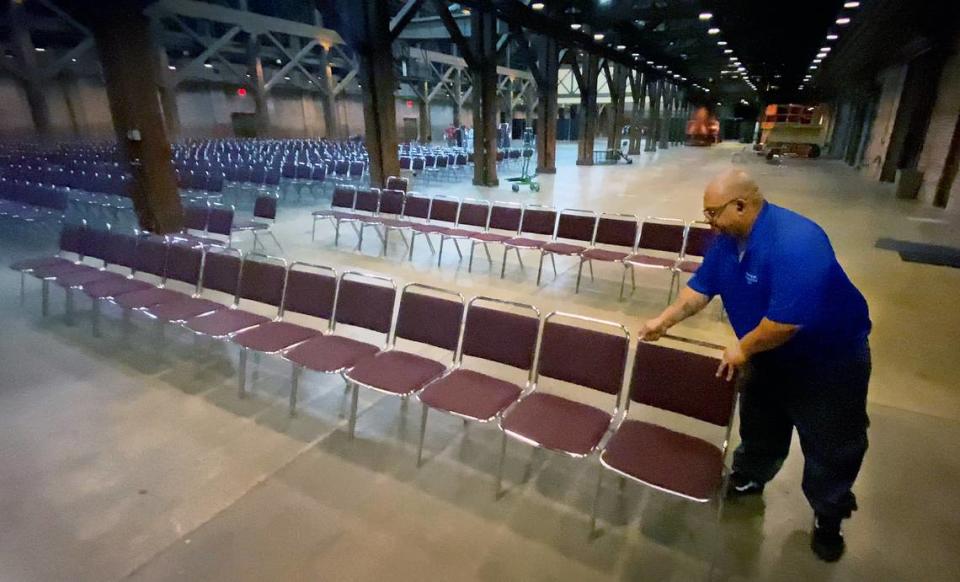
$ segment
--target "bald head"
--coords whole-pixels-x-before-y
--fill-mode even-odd
[[[749,174],[742,170],[732,169],[724,172],[714,178],[707,186],[704,197],[705,203],[709,206],[720,204],[739,198],[749,203],[758,203],[764,200],[758,186]]]

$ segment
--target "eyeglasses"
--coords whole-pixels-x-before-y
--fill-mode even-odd
[[[732,199],[721,205],[714,207],[708,207],[703,209],[703,213],[707,220],[711,222],[720,216],[726,207],[741,199]]]

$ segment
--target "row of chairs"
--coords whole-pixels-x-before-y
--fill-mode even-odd
[[[93,300],[94,334],[99,335],[100,303],[116,304],[128,316],[135,311],[163,324],[175,324],[194,334],[233,343],[240,348],[239,394],[245,396],[248,352],[274,354],[291,363],[290,413],[295,414],[298,386],[303,370],[342,376],[352,392],[347,432],[354,438],[360,387],[406,400],[417,399],[423,405],[417,462],[421,463],[429,410],[442,412],[465,420],[499,425],[502,436],[496,491],[500,495],[508,439],[576,458],[599,456],[599,476],[593,508],[593,526],[605,471],[699,503],[722,498],[726,484],[724,463],[736,399],[733,384],[715,376],[719,359],[653,343],[632,343],[630,332],[621,324],[558,311],[542,316],[536,306],[481,296],[469,300],[452,290],[415,283],[402,285],[387,277],[286,260],[258,253],[177,243],[160,237],[108,233],[69,225],[61,238],[61,255],[17,263],[13,268],[43,281],[45,314],[50,283],[67,289],[68,318],[72,322],[72,292],[80,291]],[[631,403],[675,413],[717,428],[723,439],[707,440],[667,427],[664,422],[629,417]],[[565,397],[545,389],[549,380],[575,386],[580,392]],[[324,326],[288,322],[290,313],[328,322]],[[214,301],[204,295],[208,289],[233,296],[230,304]],[[381,340],[373,343],[354,337],[359,330],[378,333]],[[272,317],[250,310],[247,302],[276,310]],[[438,357],[415,354],[414,346],[444,354]],[[525,373],[526,381],[515,381],[516,372]],[[101,259],[102,265],[91,264],[86,257]],[[584,403],[603,400],[600,406]]]
[[[67,207],[67,198],[65,193],[61,190],[51,186],[23,181],[1,178],[0,183],[0,217],[26,223],[55,223],[61,219]]]
[[[261,236],[270,237],[278,249],[283,252],[282,246],[272,231],[272,227],[276,220],[278,207],[278,196],[274,194],[260,194],[255,200],[251,218],[235,222],[236,210],[232,205],[209,201],[195,202],[184,205],[184,226],[180,233],[173,235],[179,240],[191,241],[200,244],[230,247],[233,243],[233,237],[238,234],[248,232],[253,236],[253,250],[262,247]]]
[[[339,244],[340,226],[350,224],[357,232],[357,250],[361,250],[365,228],[373,227],[381,241],[381,253],[386,256],[390,232],[399,231],[412,261],[415,239],[422,235],[433,250],[437,250],[430,237],[438,239],[437,265],[442,265],[444,244],[452,240],[459,257],[464,258],[459,242],[470,243],[468,271],[472,271],[475,248],[482,245],[490,261],[489,245],[497,244],[503,247],[500,277],[505,276],[508,255],[514,251],[522,267],[521,251],[539,252],[538,286],[541,280],[544,258],[549,256],[556,274],[555,256],[575,257],[579,260],[576,292],[579,292],[584,264],[588,265],[592,278],[594,262],[621,265],[620,296],[622,300],[628,270],[635,288],[635,268],[663,270],[672,273],[668,301],[679,284],[680,275],[695,273],[715,234],[704,222],[685,222],[681,219],[649,217],[641,220],[635,215],[572,209],[557,209],[549,206],[457,198],[439,194],[430,196],[386,188],[374,189],[339,186],[334,190],[330,208],[314,211],[312,238],[316,239],[317,224],[324,220],[331,221],[335,231],[334,243]]]

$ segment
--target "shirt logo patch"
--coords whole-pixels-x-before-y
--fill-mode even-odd
[[[752,285],[757,283],[758,279],[757,275],[748,272],[746,273],[745,274],[745,278],[748,285]]]

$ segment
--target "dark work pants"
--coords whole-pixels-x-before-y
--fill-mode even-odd
[[[751,359],[741,380],[740,411],[741,444],[734,453],[733,470],[754,481],[765,483],[775,476],[788,455],[793,429],[797,429],[805,461],[802,488],[815,513],[825,519],[841,519],[849,517],[856,508],[856,501],[851,489],[861,466],[867,447],[867,428],[866,397],[871,368],[869,344],[864,342],[856,347],[833,351],[818,358],[789,359],[784,357],[764,357],[763,353]]]

